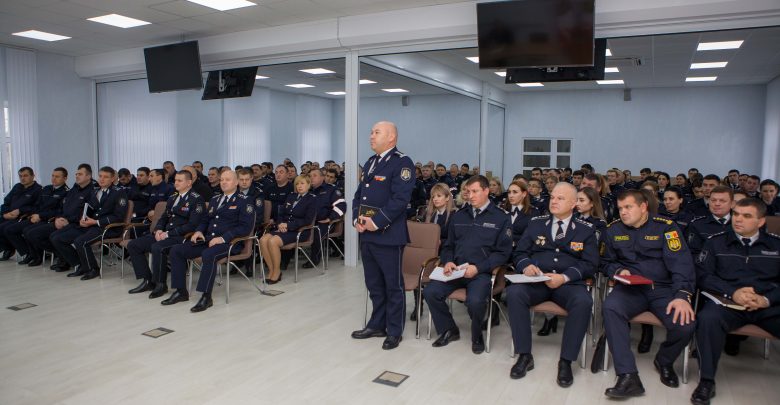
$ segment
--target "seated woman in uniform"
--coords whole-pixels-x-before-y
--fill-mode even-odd
[[[531,218],[535,217],[540,215],[539,211],[530,203],[530,196],[528,192],[528,186],[526,182],[522,180],[518,180],[512,182],[509,186],[507,192],[507,198],[502,208],[510,214],[512,226],[512,232],[513,246],[519,240],[526,228]]]
[[[549,195],[552,191],[555,186],[558,182],[558,178],[552,175],[547,177],[544,181],[544,183],[546,190],[546,194]]]
[[[497,205],[501,205],[506,196],[504,192],[503,186],[500,179],[494,177],[490,179],[489,184],[489,198],[492,203]]]
[[[457,208],[462,208],[469,203],[467,203],[469,196],[468,191],[465,185],[465,181],[461,183],[460,191],[456,197],[455,202],[455,204]]]
[[[647,180],[641,186],[641,190],[646,190],[651,193],[656,204],[656,206],[660,205],[660,201],[662,201],[662,196],[660,199],[659,196],[660,191],[658,182]],[[652,212],[651,210],[650,215],[657,215],[658,211]]]
[[[294,181],[295,192],[288,195],[285,205],[280,210],[279,218],[274,230],[263,235],[259,241],[262,255],[269,267],[269,272],[267,281],[270,285],[281,281],[281,250],[282,246],[295,242],[298,234],[297,230],[305,226],[313,224],[316,214],[316,197],[309,193],[312,181],[306,176],[297,176]],[[310,230],[305,230],[298,240],[303,241],[308,239]]]
[[[694,216],[689,212],[683,210],[684,200],[684,196],[682,191],[679,187],[673,186],[667,189],[664,193],[663,206],[659,208],[659,214],[676,222],[684,235],[688,225]]]

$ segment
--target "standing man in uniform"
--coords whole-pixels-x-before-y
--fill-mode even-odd
[[[353,200],[353,224],[360,234],[359,241],[363,263],[365,280],[373,306],[371,317],[366,327],[352,333],[352,338],[363,339],[374,337],[385,337],[382,349],[389,350],[396,348],[401,342],[405,319],[405,297],[401,266],[404,245],[409,241],[405,212],[415,185],[413,161],[396,149],[398,135],[396,126],[390,122],[378,122],[372,127],[370,139],[371,148],[375,153],[363,166],[364,171]]]
[[[661,321],[667,330],[666,339],[661,345],[654,362],[662,383],[673,388],[679,384],[673,365],[694,334],[694,312],[690,302],[695,286],[695,274],[692,257],[680,234],[680,230],[674,221],[658,217],[650,217],[647,196],[639,190],[627,190],[617,198],[621,221],[610,224],[604,237],[603,272],[610,277],[636,275],[642,276],[652,281],[653,285],[630,285],[617,283],[604,302],[602,310],[607,340],[614,359],[615,371],[618,377],[616,385],[605,392],[608,397],[625,398],[643,395],[644,391],[630,346],[630,331],[629,320],[645,311],[650,311]]]

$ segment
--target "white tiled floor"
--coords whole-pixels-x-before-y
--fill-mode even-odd
[[[382,339],[355,341],[348,334],[362,325],[365,292],[361,269],[345,268],[335,259],[325,277],[313,270],[301,270],[301,282],[293,284],[291,271],[275,288],[286,292],[278,297],[262,296],[238,277],[231,278],[231,304],[225,305],[223,288],[216,287],[214,307],[199,315],[188,312],[198,295],[189,302],[165,308],[144,294],[128,296],[127,291],[138,283],[131,274],[120,280],[118,268],[106,268],[106,278],[83,282],[55,272],[4,262],[0,267],[0,404],[245,404],[253,403],[372,404],[588,404],[613,403],[602,394],[614,381],[613,371],[595,374],[575,367],[575,384],[566,390],[554,383],[561,333],[543,338],[534,336],[535,369],[522,380],[510,380],[509,331],[504,323],[494,330],[492,351],[475,357],[470,351],[468,317],[462,304],[454,304],[456,320],[467,336],[445,348],[433,349],[427,339],[415,340],[413,324],[409,322],[400,348],[390,351],[381,350]],[[780,345],[773,344],[771,360],[761,358],[761,341],[745,341],[740,357],[723,356],[718,381],[718,395],[712,404],[780,404]],[[653,352],[637,357],[647,395],[628,403],[643,404],[686,404],[697,382],[697,364],[692,360],[690,383],[673,390],[660,384],[651,359],[663,332],[658,330]],[[398,389],[371,382],[385,369],[411,375]],[[176,331],[158,339],[141,336],[142,332],[162,326]],[[28,301],[39,306],[16,312],[4,308]]]

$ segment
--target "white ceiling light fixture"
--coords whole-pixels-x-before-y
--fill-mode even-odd
[[[597,83],[600,85],[615,85],[624,84],[624,81],[621,79],[618,79],[614,80],[597,80]]]
[[[334,74],[336,72],[327,69],[321,68],[313,68],[311,69],[302,69],[298,71],[314,75],[330,74]]]
[[[117,14],[107,14],[109,15],[100,16],[86,19],[87,20],[121,28],[129,28],[152,24],[149,22]]]
[[[608,48],[607,47],[605,56],[611,57],[612,56],[613,56],[610,49]]]
[[[326,92],[326,94],[337,96],[346,95],[346,92],[342,91],[335,91],[333,92]]]
[[[605,73],[619,73],[619,68],[617,67],[606,67],[605,69]]]
[[[256,80],[260,80],[267,79],[270,77],[260,75],[256,75],[255,78]]]
[[[497,75],[501,77],[506,77],[506,72],[504,71],[496,71],[498,72],[493,72]]]
[[[27,31],[13,33],[12,35],[30,38],[40,40],[46,41],[50,42],[63,40],[72,38],[71,37],[54,34],[40,31],[36,30],[29,30]]]
[[[724,68],[727,66],[728,62],[707,62],[705,63],[692,63],[690,67],[690,69],[703,69],[720,68]]]
[[[529,83],[517,83],[516,82],[517,86],[525,88],[536,87],[544,87],[544,84],[540,82],[531,82]]]
[[[686,77],[686,82],[708,82],[717,80],[717,76],[709,76],[705,77]]]
[[[376,84],[377,82],[367,79],[360,79],[359,82],[360,85],[372,84]]]
[[[221,11],[224,11],[256,5],[256,3],[244,0],[187,0],[187,1]]]
[[[391,93],[405,93],[409,91],[401,88],[389,88],[387,89],[380,89],[383,91]]]
[[[721,50],[736,49],[740,48],[744,40],[739,40],[737,41],[732,41],[710,42],[705,42],[699,43],[697,47],[697,51]]]
[[[466,57],[466,59],[473,63],[479,63],[479,57]]]
[[[304,84],[300,83],[302,84],[289,84],[285,85],[286,87],[297,88],[295,89],[310,88],[315,87],[315,86],[307,84]]]

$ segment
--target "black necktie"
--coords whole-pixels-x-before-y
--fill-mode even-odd
[[[375,155],[371,165],[369,169],[368,175],[370,175],[373,173],[374,169],[378,163],[381,158],[381,156],[379,155]]]
[[[727,218],[719,218],[718,221],[721,225],[725,225],[727,220],[725,219]]]
[[[477,208],[475,208],[474,211],[474,218],[476,218],[479,214],[481,211],[481,209]]]
[[[225,201],[227,197],[228,196],[223,195],[217,207],[218,210],[221,207]]]
[[[741,239],[744,245],[749,247],[751,244],[751,239],[749,238],[743,238]]]
[[[563,239],[564,237],[564,226],[563,228],[564,223],[561,219],[556,223],[558,224],[558,228],[555,235],[555,240],[558,241]]]

